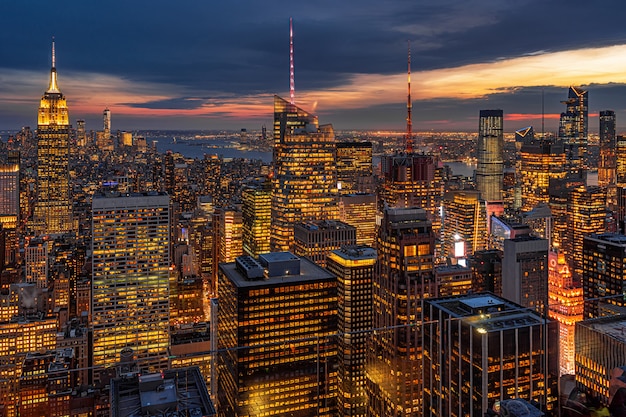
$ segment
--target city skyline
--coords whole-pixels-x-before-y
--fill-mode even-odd
[[[182,4],[174,10],[162,3],[112,1],[97,9],[78,2],[60,5],[11,3],[0,6],[1,42],[0,129],[16,129],[23,125],[34,125],[32,104],[46,84],[42,76],[50,68],[49,43],[56,36],[60,88],[71,98],[71,122],[85,118],[88,129],[100,129],[103,108],[111,109],[113,129],[256,129],[271,124],[273,94],[285,95],[289,89],[289,16],[294,22],[296,104],[333,123],[337,129],[404,129],[406,110],[406,46],[411,41],[414,130],[476,130],[476,115],[481,108],[503,108],[507,133],[530,124],[541,126],[542,89],[545,97],[546,131],[556,131],[566,88],[576,84],[590,91],[590,131],[597,131],[597,113],[601,110],[616,110],[618,132],[626,107],[619,101],[626,88],[621,55],[626,57],[626,35],[609,2],[599,8],[592,5],[529,0],[512,4],[488,1],[406,2],[397,0],[380,9],[378,2],[342,3],[298,4],[294,2],[218,4]],[[573,31],[566,28],[582,19]]]

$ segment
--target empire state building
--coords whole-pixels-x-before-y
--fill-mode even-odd
[[[56,234],[71,231],[71,207],[69,187],[69,147],[70,127],[68,109],[65,97],[59,90],[55,62],[55,47],[53,39],[52,46],[52,62],[49,85],[41,99],[38,114],[38,125],[37,132],[38,144],[37,155],[38,159],[37,168],[37,192],[38,196],[34,214],[34,228],[37,233],[42,233]]]

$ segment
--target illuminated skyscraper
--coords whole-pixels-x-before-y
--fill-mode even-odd
[[[262,253],[270,252],[271,199],[271,183],[268,177],[248,184],[242,189],[242,221],[243,253],[255,257]]]
[[[49,247],[48,242],[40,239],[31,239],[25,249],[25,282],[34,284],[39,288],[48,288],[48,273],[49,267],[48,263]]]
[[[337,183],[335,135],[332,125],[319,126],[316,117],[275,95],[274,104],[274,137],[272,191],[272,232],[270,244],[273,251],[289,251],[293,243],[293,226],[299,222],[309,220],[325,220],[338,218],[337,198]]]
[[[348,246],[338,250],[332,251],[328,257],[327,264],[327,269],[338,277],[338,330],[339,334],[338,347],[338,416],[366,416],[367,399],[365,387],[366,383],[366,372],[367,338],[371,336],[372,320],[372,282],[377,256],[376,251],[370,247],[362,246]]]
[[[338,190],[340,194],[350,194],[360,192],[366,192],[370,193],[375,191],[372,163],[372,142],[337,142],[337,170]]]
[[[554,251],[550,251],[548,256],[549,262],[548,271],[549,317],[555,320],[559,323],[559,335],[560,339],[559,348],[560,375],[568,374],[573,375],[575,368],[574,364],[575,358],[575,323],[583,319],[583,291],[581,285],[574,285],[571,274],[563,253],[558,253]]]
[[[357,239],[357,244],[371,246],[375,245],[376,229],[376,224],[377,202],[376,194],[370,194],[359,193],[355,194],[340,195],[339,200],[339,220],[356,227]]]
[[[511,398],[520,398],[539,401],[549,413],[556,413],[558,393],[558,377],[557,344],[549,342],[557,340],[556,322],[548,322],[538,314],[509,301],[489,293],[426,300],[424,310],[424,416],[456,417],[491,415],[486,412],[492,410],[495,402]]]
[[[616,151],[616,121],[615,112],[611,110],[600,111],[599,117],[600,123],[600,151],[598,169],[598,185],[604,187],[616,184],[616,170],[617,166]]]
[[[122,348],[131,348],[135,353],[140,369],[166,369],[168,360],[169,332],[169,286],[170,250],[169,240],[170,226],[169,198],[166,194],[146,193],[119,197],[95,195],[93,199],[92,244],[92,309],[93,359],[95,381],[99,381],[100,370],[117,364]]]
[[[445,194],[442,205],[444,213],[444,255],[451,258],[457,256],[464,257],[473,254],[474,251],[487,249],[487,226],[486,211],[484,203],[480,198],[480,192],[472,190],[460,190],[458,191],[450,191]],[[462,241],[464,246],[463,254],[455,254],[455,243]]]
[[[570,260],[570,265],[573,276],[574,282],[580,283],[583,269],[583,237],[595,233],[601,233],[605,232],[605,227],[607,210],[605,202],[606,196],[605,190],[599,187],[592,186],[588,187],[579,187],[571,190],[568,205],[568,232],[566,249],[566,255]]]
[[[326,259],[331,251],[339,249],[343,246],[356,244],[356,228],[348,224],[336,220],[328,221],[311,221],[299,223],[294,226],[294,251],[295,255],[307,258],[322,267],[326,267]]]
[[[67,103],[65,97],[58,88],[54,46],[54,40],[52,46],[52,64],[49,85],[40,102],[38,115],[37,146],[37,201],[34,213],[34,228],[39,233],[53,234],[66,232],[72,230],[71,217],[71,206],[69,184],[69,152],[70,124]]]
[[[85,128],[85,120],[79,118],[76,122],[76,140],[77,146],[82,147],[86,146],[87,144],[87,136]]]
[[[548,139],[543,140],[534,140],[523,143],[520,152],[521,209],[524,211],[529,211],[536,207],[539,203],[549,203],[549,192],[550,180],[557,179],[564,179],[566,175],[565,164],[565,155],[563,144],[559,141],[555,141]]]
[[[568,168],[571,173],[580,173],[587,168],[588,125],[588,92],[578,87],[570,86],[568,93],[568,99],[562,102],[566,107],[566,111],[560,115],[559,137],[563,139],[567,158]]]
[[[626,288],[626,236],[619,234],[603,233],[601,234],[592,234],[584,237],[582,248],[583,267],[582,282],[585,303],[583,315],[586,319],[626,313],[626,302],[624,295]]]
[[[217,335],[211,336],[218,339],[217,378],[218,415],[226,417],[239,416],[336,416],[337,302],[337,278],[329,272],[309,261],[287,252],[261,254],[257,260],[248,256],[240,256],[233,262],[219,264],[219,300]]]
[[[422,359],[421,330],[422,310],[424,300],[434,295],[436,290],[433,273],[435,238],[425,210],[414,208],[386,208],[378,234],[378,263],[373,285],[373,328],[382,330],[372,339],[367,368],[368,415],[381,416],[421,416],[422,380]]]
[[[500,201],[502,200],[504,157],[503,152],[504,148],[503,129],[503,110],[481,110],[480,113],[477,149],[476,187],[481,192],[482,198],[486,201]]]
[[[106,137],[110,137],[111,133],[111,111],[107,108],[105,108],[103,112],[103,130]]]
[[[233,262],[235,258],[243,254],[242,237],[243,227],[241,210],[235,207],[228,207],[215,210],[220,212],[218,228],[219,238],[217,241],[219,253],[219,263],[226,262]]]

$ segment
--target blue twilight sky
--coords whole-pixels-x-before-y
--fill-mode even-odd
[[[48,83],[51,39],[55,35],[60,88],[67,97],[71,119],[86,119],[88,129],[101,129],[101,110],[111,108],[114,129],[257,129],[272,122],[272,94],[289,96],[289,17],[294,23],[296,103],[318,114],[322,123],[333,123],[337,129],[404,129],[406,123],[407,41],[411,41],[414,130],[476,130],[479,109],[502,108],[506,114],[505,130],[512,131],[530,124],[540,127],[541,91],[545,92],[546,129],[555,130],[569,84],[589,89],[590,130],[597,131],[597,111],[611,108],[617,112],[618,127],[626,129],[626,27],[623,23],[626,7],[622,0],[595,2],[576,0],[392,0],[252,1],[172,0],[48,1],[0,1],[0,129],[16,129],[23,125],[35,126],[38,102]]]

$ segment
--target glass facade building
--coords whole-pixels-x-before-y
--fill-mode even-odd
[[[482,198],[486,201],[502,201],[504,157],[503,153],[504,149],[503,128],[503,110],[481,110],[479,120],[479,130],[477,144],[476,188],[481,192]]]

